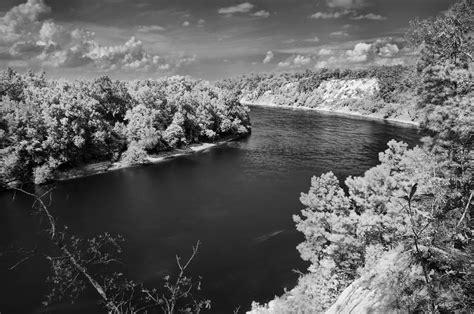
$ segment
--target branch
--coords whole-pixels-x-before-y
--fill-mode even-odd
[[[25,257],[15,264],[10,267],[9,269],[10,271],[13,270],[25,262],[34,257],[38,255],[38,254],[35,253],[35,254],[30,255]]]
[[[464,219],[471,202],[474,192],[471,192],[469,199],[466,205],[466,207],[463,213],[463,214],[460,219],[456,226],[456,228],[458,228]]]
[[[54,239],[56,234],[56,225],[54,219],[54,218],[49,211],[47,207],[44,203],[42,199],[45,195],[51,192],[54,188],[52,188],[48,190],[40,196],[37,195],[26,191],[20,188],[14,188],[14,190],[19,191],[27,195],[31,196],[36,200],[33,204],[34,207],[38,202],[40,205],[40,212],[42,211],[48,218],[50,226],[51,238]]]

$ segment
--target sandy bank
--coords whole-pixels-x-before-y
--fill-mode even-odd
[[[106,173],[107,172],[131,167],[154,164],[175,158],[181,156],[192,154],[199,152],[239,139],[241,137],[236,136],[222,139],[214,143],[210,143],[192,144],[185,148],[164,152],[154,155],[149,155],[143,163],[136,163],[132,164],[119,161],[117,162],[111,162],[109,161],[93,163],[88,164],[65,171],[58,172],[55,176],[53,181],[63,181],[72,179]]]
[[[245,105],[252,106],[279,108],[298,110],[316,111],[333,115],[348,116],[365,119],[378,120],[382,120],[391,123],[409,127],[419,127],[419,123],[408,119],[396,118],[384,118],[383,116],[375,114],[364,114],[346,109],[335,109],[327,107],[323,107],[317,108],[301,106],[278,105],[270,103],[252,102],[241,100],[241,103]]]

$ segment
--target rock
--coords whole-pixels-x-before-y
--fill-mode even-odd
[[[364,269],[360,278],[356,280],[343,291],[332,306],[326,312],[326,314],[336,314],[355,313],[359,314],[370,313],[382,313],[386,314],[397,313],[407,313],[407,309],[400,305],[398,301],[399,294],[403,287],[410,283],[410,276],[421,277],[421,268],[413,264],[409,253],[398,250],[393,250],[384,254],[378,261],[376,265],[371,267],[373,269]]]

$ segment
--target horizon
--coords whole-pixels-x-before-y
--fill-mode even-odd
[[[413,3],[407,0],[392,2],[380,0],[328,0],[324,1],[304,0],[264,0],[248,1],[210,0],[205,3],[189,0],[155,2],[151,0],[103,0],[92,4],[84,0],[63,1],[55,0],[7,0],[0,3],[0,64],[3,68],[10,67],[20,72],[29,69],[46,72],[50,78],[87,79],[107,75],[114,79],[130,80],[181,75],[210,80],[214,80],[246,74],[314,70],[325,67],[354,68],[382,65],[411,65],[418,56],[417,52],[402,38],[410,20],[437,15],[448,9],[451,0],[420,0]]]

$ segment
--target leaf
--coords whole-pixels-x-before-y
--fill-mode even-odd
[[[416,183],[412,186],[411,191],[409,197],[409,201],[410,203],[412,199],[415,193],[416,193],[417,187],[418,184]]]

